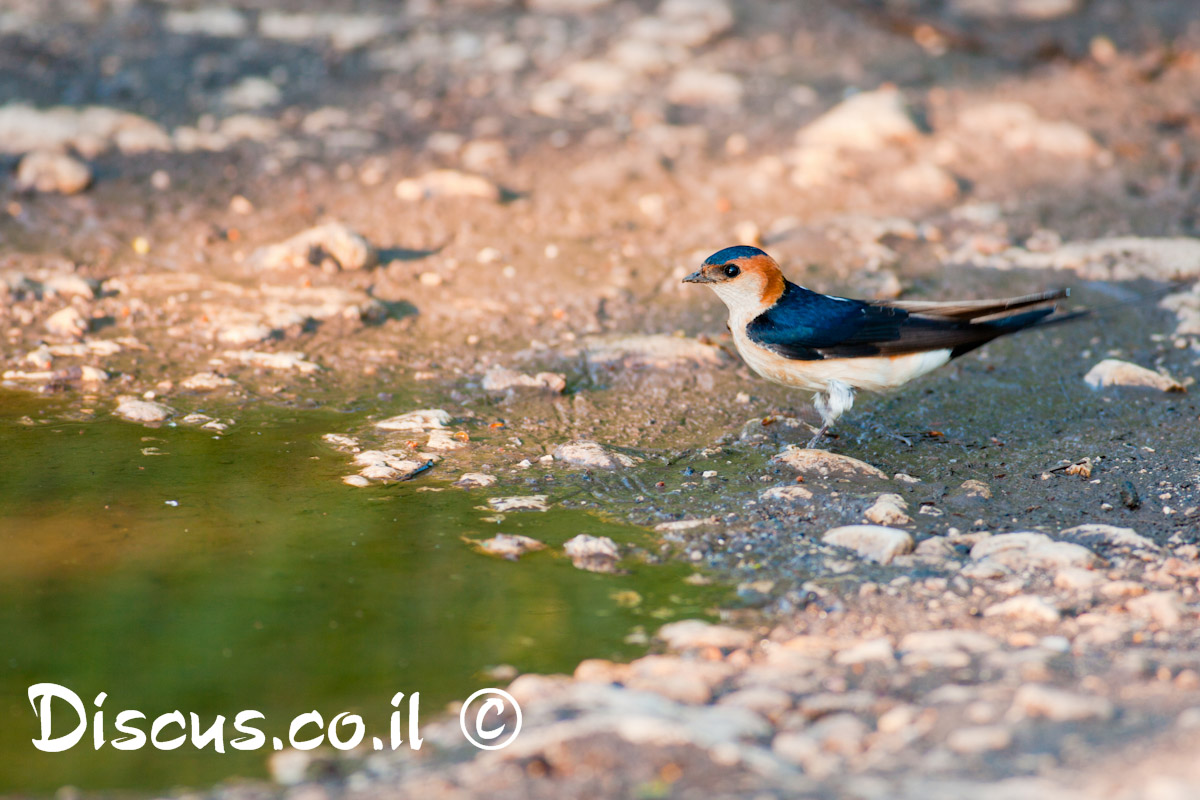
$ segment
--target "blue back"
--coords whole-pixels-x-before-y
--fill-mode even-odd
[[[901,328],[909,318],[908,313],[900,309],[876,306],[860,301],[826,296],[787,282],[784,293],[775,304],[748,324],[747,333],[750,339],[788,358],[800,360],[820,360],[835,353],[844,357],[872,355],[880,352],[879,344],[901,338]]]

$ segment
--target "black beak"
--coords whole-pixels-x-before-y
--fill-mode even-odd
[[[698,270],[692,273],[683,279],[683,283],[710,283],[715,281],[712,278],[704,274],[702,270]]]

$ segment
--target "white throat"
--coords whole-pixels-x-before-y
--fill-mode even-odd
[[[758,275],[746,274],[732,281],[711,284],[712,289],[728,308],[731,326],[747,323],[766,310],[767,306],[762,299],[765,283],[764,279]]]

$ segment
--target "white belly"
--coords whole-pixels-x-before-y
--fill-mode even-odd
[[[780,384],[815,392],[824,392],[832,381],[839,381],[857,389],[878,392],[896,388],[945,364],[950,360],[951,350],[947,349],[894,356],[879,356],[848,358],[833,358],[809,361],[788,359],[756,344],[735,328],[734,341],[739,353],[752,370],[767,380]]]

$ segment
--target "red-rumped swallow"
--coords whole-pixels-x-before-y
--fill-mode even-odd
[[[738,352],[752,370],[769,381],[815,393],[814,404],[824,422],[808,445],[813,448],[833,423],[853,406],[856,390],[885,391],[899,387],[1001,336],[1036,326],[1073,319],[1084,312],[1054,316],[1056,300],[1069,296],[1065,289],[1007,299],[952,302],[863,301],[820,294],[789,282],[771,257],[756,247],[734,246],[713,254],[683,282],[708,284],[729,309],[728,324]]]

